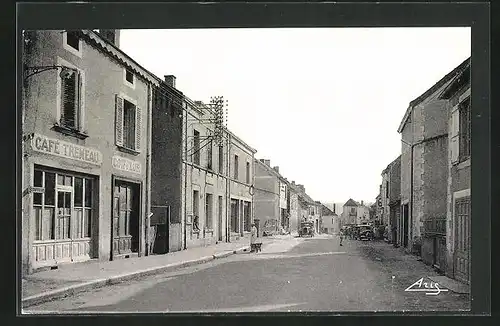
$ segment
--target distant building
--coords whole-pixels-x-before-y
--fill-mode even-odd
[[[349,199],[343,206],[342,217],[341,216],[340,226],[357,224],[357,218],[358,214],[357,209],[359,204],[355,201],[353,199]]]
[[[381,192],[379,196],[381,205],[381,210],[382,220],[387,226],[387,238],[389,242],[398,245],[399,224],[401,180],[401,156],[400,156],[389,164],[382,172],[382,179]]]
[[[335,213],[330,209],[324,205],[323,204],[321,208],[322,210],[321,216],[322,224],[322,232],[329,234],[334,234],[338,233],[339,229],[339,219],[337,214]]]

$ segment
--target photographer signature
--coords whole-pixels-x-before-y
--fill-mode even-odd
[[[436,282],[424,282],[423,278],[422,278],[417,281],[404,290],[406,291],[404,292],[426,292],[426,295],[437,295],[441,293],[442,292],[446,292],[449,290],[444,288],[440,288],[438,283]]]

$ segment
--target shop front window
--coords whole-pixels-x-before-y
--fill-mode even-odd
[[[77,239],[90,237],[92,207],[91,203],[92,193],[92,179],[53,172],[44,171],[40,169],[35,169],[34,180],[33,184],[36,189],[33,195],[33,203],[35,223],[35,240],[41,241],[48,240],[58,240]]]

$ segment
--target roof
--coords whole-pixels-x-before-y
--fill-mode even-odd
[[[359,206],[359,203],[358,203],[352,199],[351,198],[342,206]]]
[[[81,30],[81,32],[88,43],[98,47],[102,50],[108,55],[114,58],[120,62],[128,68],[133,70],[137,74],[146,80],[157,86],[164,81],[143,67],[134,60],[119,48],[115,45],[104,38],[98,33],[91,30]]]
[[[325,216],[336,216],[336,214],[330,209],[323,204],[321,204],[322,214],[323,216],[327,215]]]
[[[465,85],[470,84],[470,60],[469,63],[455,78],[443,91],[439,96],[440,99],[448,99],[450,98]],[[461,78],[466,74],[467,74],[466,78]]]
[[[421,103],[427,98],[437,91],[438,89],[442,87],[448,82],[453,79],[465,69],[470,63],[470,56],[458,66],[442,78],[430,88],[418,97],[409,103],[409,105],[402,120],[398,129],[398,133],[401,133],[414,107]]]
[[[233,133],[226,127],[225,126],[225,130],[229,135],[240,143],[248,149],[254,154],[258,151],[252,147],[245,142],[241,139],[238,137]]]

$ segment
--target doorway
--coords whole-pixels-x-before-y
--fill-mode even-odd
[[[137,253],[139,249],[139,184],[119,180],[115,180],[113,195],[113,209],[112,232],[113,236],[112,253],[112,259],[117,256],[125,255],[125,256],[131,253]]]
[[[468,284],[470,276],[470,222],[470,197],[455,198],[454,217],[455,248],[454,261],[455,278],[458,280]]]
[[[404,204],[402,207],[403,213],[402,211],[403,219],[403,232],[402,237],[403,235],[402,244],[403,242],[403,247],[406,248],[408,247],[408,243],[409,225],[409,206],[408,204]]]
[[[218,198],[218,241],[222,241],[223,239],[223,230],[222,226],[223,222],[223,198],[224,197],[220,196]]]

